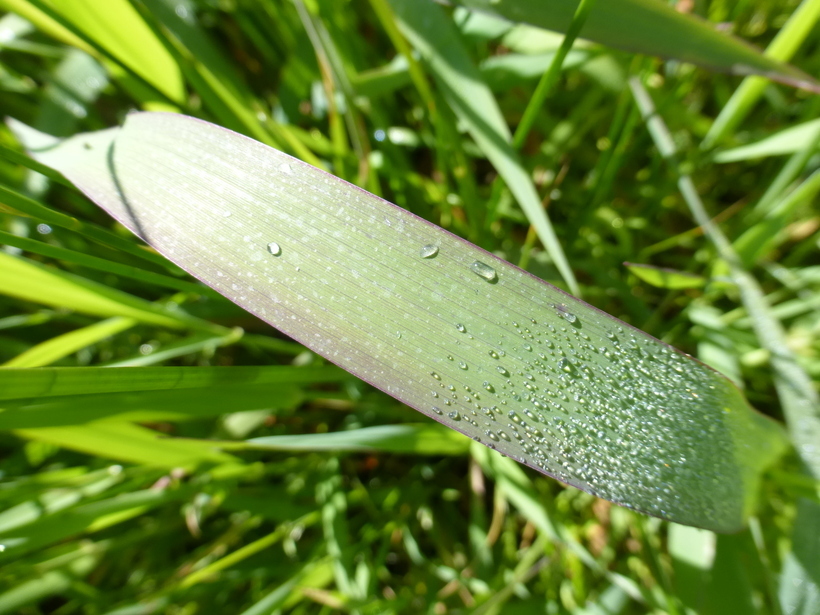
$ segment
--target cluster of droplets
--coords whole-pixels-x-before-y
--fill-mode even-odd
[[[481,366],[482,385],[469,396],[459,395],[457,384],[449,385],[436,373],[436,387],[448,394],[447,401],[458,409],[449,410],[450,418],[460,423],[460,430],[515,459],[609,499],[624,502],[661,516],[668,514],[667,505],[679,512],[687,507],[687,485],[700,490],[732,467],[726,452],[732,444],[722,427],[721,406],[724,393],[708,370],[656,341],[620,327],[605,331],[587,327],[564,303],[549,304],[556,316],[547,324],[511,322],[500,323],[515,335],[513,341],[486,349],[494,367]],[[692,517],[719,516],[724,494],[717,493],[712,501],[700,497],[693,506],[702,506]],[[715,444],[704,460],[695,455],[706,437]],[[672,475],[681,492],[673,492],[669,485]],[[456,331],[466,333],[466,326],[456,322]]]

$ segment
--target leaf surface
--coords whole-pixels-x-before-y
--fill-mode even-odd
[[[706,366],[465,241],[350,184],[245,137],[198,120],[169,113],[130,114],[123,129],[80,135],[37,157],[61,172],[97,203],[167,257],[227,297],[325,357],[428,416],[546,474],[600,496],[656,516],[720,531],[737,530],[752,509],[759,473],[785,446],[781,427],[753,411],[733,384]]]

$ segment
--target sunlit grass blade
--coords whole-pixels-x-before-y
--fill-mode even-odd
[[[678,12],[669,4],[653,0],[608,0],[597,3],[579,36],[619,49],[690,62],[711,69],[742,75],[759,74],[781,82],[820,92],[820,84],[801,71],[766,56],[737,38],[719,32],[709,24],[696,17]],[[531,2],[527,0],[456,0],[459,5],[497,15],[516,22],[521,21],[555,31],[566,32],[580,0],[553,0],[549,2]]]
[[[14,430],[15,434],[26,439],[40,441],[64,448],[104,458],[159,468],[192,470],[204,464],[240,463],[234,457],[216,450],[207,442],[167,438],[157,431],[139,425],[117,420],[100,420],[77,426],[38,427]]]
[[[282,451],[324,451],[345,452],[376,451],[425,455],[460,455],[468,452],[470,440],[451,430],[435,424],[402,424],[380,426],[323,434],[289,435],[259,437],[236,443],[212,443],[224,450],[234,451],[251,449]]]
[[[213,296],[216,295],[209,287],[159,274],[135,267],[118,263],[94,256],[27,238],[0,231],[0,244],[17,247],[25,251],[90,268],[118,275],[143,282],[177,290]]]
[[[163,253],[232,300],[329,359],[427,415],[519,461],[576,486],[650,514],[720,530],[737,529],[752,509],[759,471],[777,455],[783,444],[779,426],[751,410],[737,389],[722,376],[690,358],[433,225],[340,180],[253,141],[206,123],[175,114],[131,114],[122,130],[74,137],[39,158],[71,179],[95,201]]]
[[[21,165],[45,176],[52,180],[72,189],[74,188],[72,184],[52,169],[38,162],[29,156],[16,151],[0,143],[0,157],[5,159],[13,163]]]
[[[221,327],[191,316],[180,310],[174,310],[151,303],[128,294],[54,268],[49,268],[29,260],[0,252],[0,294],[55,307],[74,310],[82,313],[106,317],[117,316],[136,319],[141,322],[174,328],[192,328],[211,331],[224,331]]]
[[[714,157],[715,162],[725,163],[756,159],[771,156],[776,156],[795,153],[820,142],[820,119],[801,123],[782,130],[758,141],[734,148],[723,150],[716,153]]]
[[[708,280],[701,276],[686,272],[679,271],[671,269],[642,264],[628,263],[623,263],[629,270],[642,280],[659,288],[675,289],[698,288],[705,286]]]
[[[115,317],[53,338],[37,345],[0,366],[5,368],[12,367],[22,368],[29,367],[40,367],[48,365],[81,349],[135,326],[137,321],[129,318]]]
[[[22,400],[6,404],[0,415],[0,429],[8,430],[79,425],[103,419],[115,418],[119,420],[136,422],[181,421],[239,411],[292,408],[302,402],[304,397],[300,389],[288,384],[262,385],[246,385],[227,385],[217,388],[211,388],[90,394],[81,396],[50,397],[46,399]]]
[[[62,0],[57,3],[48,3],[41,0],[2,0],[0,6],[29,18],[39,27],[88,52],[110,58],[115,63],[125,67],[176,104],[184,104],[185,92],[181,73],[178,65],[132,5],[126,0],[111,0],[106,2],[106,10],[102,12],[93,0]],[[128,78],[120,73],[120,78]]]
[[[764,77],[754,76],[745,79],[723,108],[703,140],[702,147],[707,149],[720,142],[737,128],[761,97],[769,83]],[[779,61],[788,61],[811,33],[820,16],[820,0],[803,0],[764,52],[766,58]],[[813,89],[817,91],[816,85]]]

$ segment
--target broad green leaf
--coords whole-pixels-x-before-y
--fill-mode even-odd
[[[739,528],[753,507],[759,471],[781,451],[784,441],[780,426],[752,410],[734,385],[715,371],[451,234],[345,182],[258,143],[202,121],[171,114],[130,114],[123,129],[80,135],[38,157],[61,172],[122,223],[149,241],[156,249],[241,306],[337,364],[425,414],[517,460],[565,482],[647,513],[724,532]]]
[[[706,285],[707,279],[698,275],[666,268],[658,267],[649,265],[632,263],[624,263],[625,266],[640,279],[652,285],[660,288],[677,289],[700,288]]]
[[[581,32],[581,37],[619,49],[690,62],[711,69],[742,75],[757,74],[780,82],[820,92],[820,84],[799,70],[768,57],[739,39],[719,32],[711,25],[694,16],[678,12],[670,5],[659,0],[607,0],[597,3]],[[552,0],[548,2],[532,2],[528,0],[455,0],[461,6],[499,16],[515,22],[522,22],[560,32],[566,32],[580,0]]]

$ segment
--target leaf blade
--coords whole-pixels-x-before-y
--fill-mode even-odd
[[[170,114],[133,113],[110,147],[87,149],[88,135],[72,139],[39,158],[59,170],[125,225],[148,239],[157,249],[238,304],[334,362],[428,416],[562,481],[647,513],[721,531],[737,530],[752,507],[759,470],[783,449],[783,436],[777,425],[752,411],[734,386],[714,371],[469,243],[341,180],[246,138],[198,120]]]

